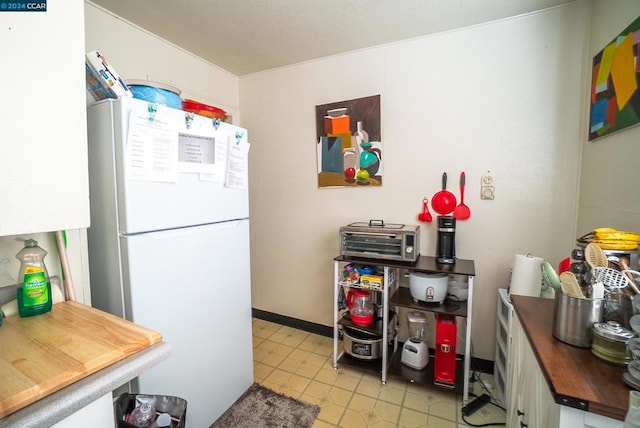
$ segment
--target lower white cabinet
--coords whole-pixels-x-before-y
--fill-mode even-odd
[[[52,428],[80,428],[84,427],[101,428],[113,428],[115,424],[112,393],[110,392],[59,422],[53,425]]]
[[[509,356],[509,384],[507,396],[507,427],[526,427],[533,428],[558,427],[552,420],[551,414],[554,406],[560,406],[555,403],[529,344],[516,317],[512,321],[512,341]]]
[[[507,398],[507,428],[582,428],[623,428],[624,423],[621,421],[562,405],[555,402],[539,365],[518,319],[515,315],[511,322],[512,332],[512,339],[509,351]]]

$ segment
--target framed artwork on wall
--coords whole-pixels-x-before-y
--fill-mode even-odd
[[[640,51],[640,16],[599,52],[594,56],[592,69],[590,114],[589,127],[589,141],[593,140],[636,125],[640,124],[640,93],[638,86],[640,75],[640,62],[638,58]]]
[[[318,188],[334,187],[382,186],[382,170],[383,154],[380,127],[380,95],[366,97],[315,106],[316,129]]]

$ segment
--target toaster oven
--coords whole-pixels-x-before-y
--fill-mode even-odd
[[[418,261],[420,245],[419,239],[420,231],[420,225],[410,225],[386,223],[381,220],[371,220],[367,222],[356,222],[340,228],[340,255],[355,256],[377,259],[413,262]]]

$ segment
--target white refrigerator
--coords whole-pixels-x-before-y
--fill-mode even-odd
[[[142,374],[132,383],[131,392],[177,396],[187,400],[187,427],[209,427],[253,382],[251,314],[248,193],[246,180],[247,132],[243,129],[200,116],[134,99],[103,100],[88,107],[91,226],[88,230],[89,260],[92,306],[160,332],[172,348],[172,357]]]

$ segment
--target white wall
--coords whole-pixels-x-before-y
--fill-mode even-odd
[[[582,67],[586,56],[588,4],[582,0],[569,5],[514,18],[246,76],[240,79],[241,125],[251,130],[250,181],[252,261],[252,296],[254,308],[326,325],[332,325],[333,258],[338,254],[338,227],[374,218],[396,223],[416,224],[423,196],[431,197],[439,188],[442,171],[450,174],[449,189],[458,194],[458,174],[464,170],[467,176],[466,204],[471,207],[471,219],[458,223],[456,241],[458,257],[476,260],[476,298],[474,302],[473,345],[476,357],[493,360],[497,289],[506,286],[515,254],[533,253],[556,265],[574,247],[581,135]],[[385,165],[383,187],[318,189],[316,176],[315,105],[380,94]],[[496,176],[496,200],[480,200],[480,176],[489,169]],[[422,224],[422,255],[435,255],[436,224]]]
[[[580,150],[584,139],[580,106],[584,83],[581,67],[587,63],[588,0],[581,0],[565,7],[248,76],[241,79],[85,1],[86,50],[100,49],[124,78],[145,78],[170,83],[182,89],[184,95],[224,108],[234,116],[234,122],[250,129],[253,307],[327,325],[331,325],[332,259],[338,253],[337,229],[350,222],[378,218],[394,222],[414,223],[424,196],[430,197],[439,187],[441,173],[446,170],[451,175],[449,189],[457,192],[457,174],[464,169],[467,174],[466,203],[472,208],[472,219],[458,224],[458,257],[475,259],[477,275],[473,333],[475,356],[493,360],[496,289],[505,286],[514,255],[530,252],[555,263],[568,254],[574,244]],[[384,187],[365,189],[317,189],[316,172],[314,105],[381,93],[385,164]],[[496,201],[480,201],[479,178],[488,169],[496,175]],[[70,231],[70,250],[75,252],[75,268],[87,263],[83,229]],[[18,271],[13,256],[21,246],[10,237],[0,239],[0,256],[12,259],[9,271],[14,277]],[[435,254],[435,225],[422,223],[422,254]],[[55,245],[49,235],[37,236],[49,252],[55,253]],[[594,9],[606,9],[604,0],[594,0]],[[602,36],[604,43],[617,33],[617,28]],[[88,282],[85,266],[77,276]],[[56,275],[57,260],[51,259],[49,265]]]
[[[582,235],[597,227],[613,227],[636,232],[640,230],[640,164],[640,127],[629,128],[589,143],[588,136],[589,98],[584,99],[584,125],[581,130],[582,144],[582,157],[578,227],[578,234]],[[590,80],[591,77],[592,58],[640,15],[640,3],[636,0],[617,0],[613,8],[611,2],[604,0],[593,0],[592,7],[589,53],[585,67]]]

